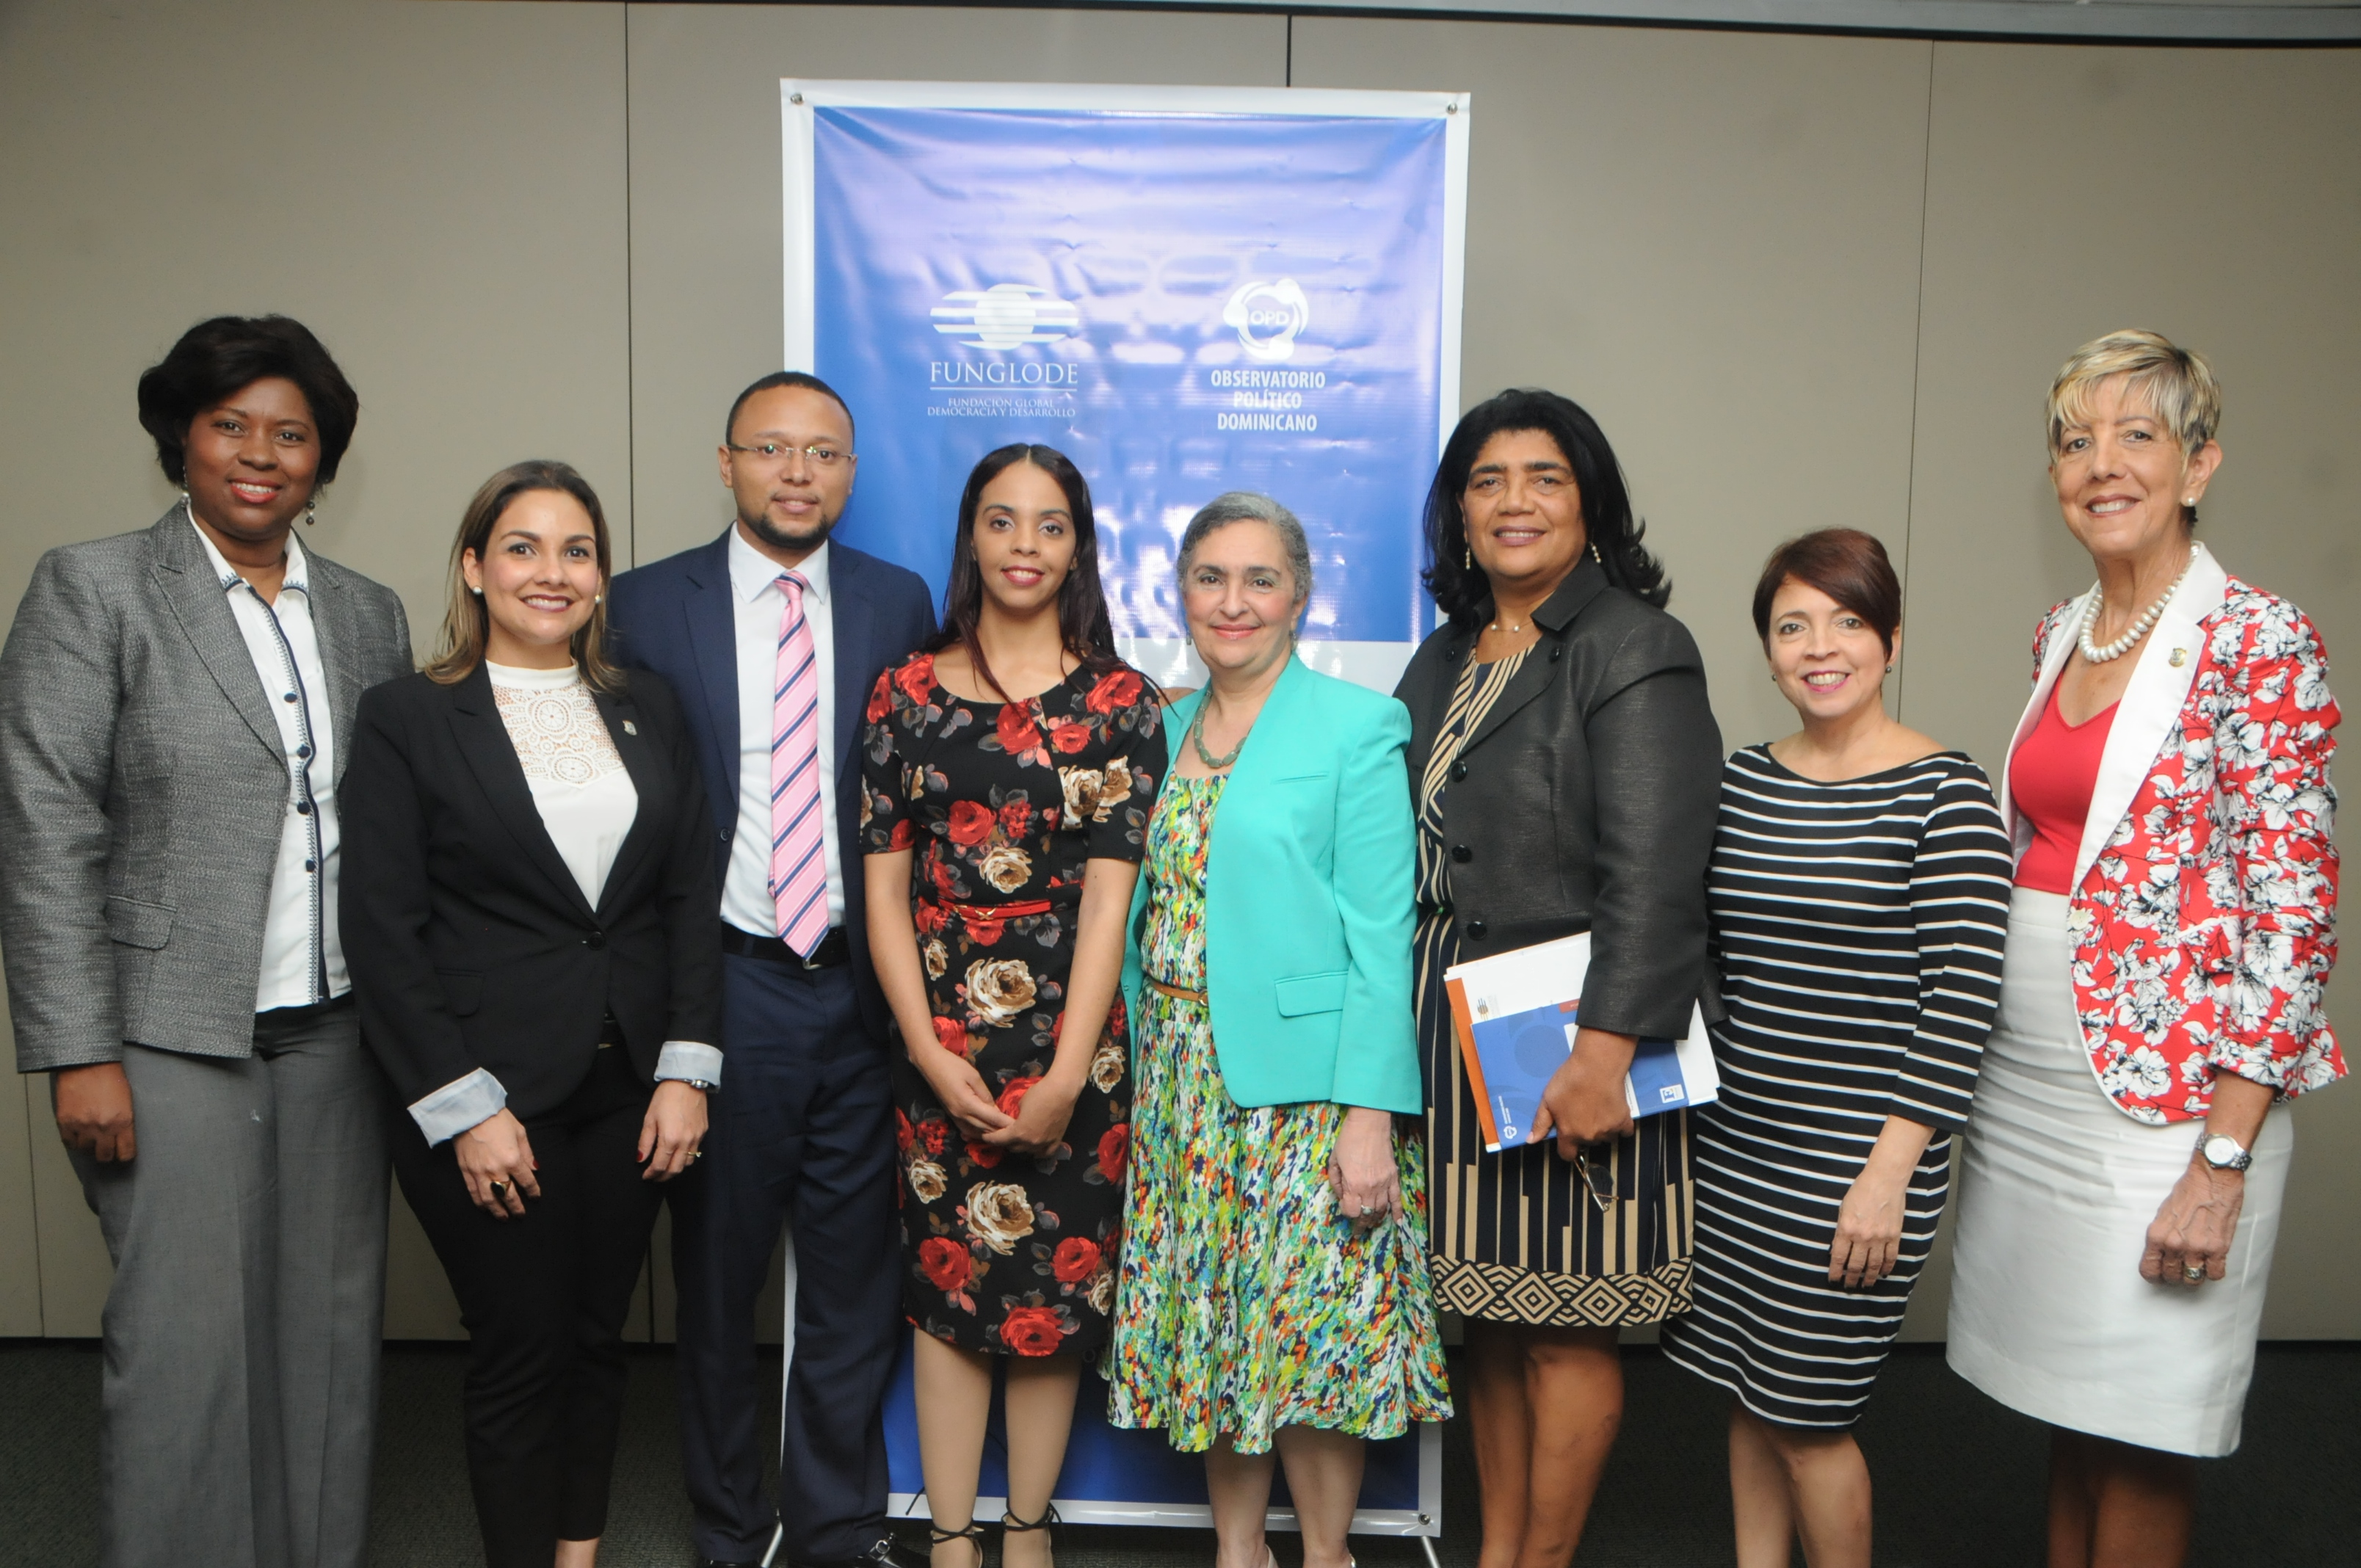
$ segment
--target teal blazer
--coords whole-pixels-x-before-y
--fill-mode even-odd
[[[1216,1058],[1231,1099],[1246,1108],[1323,1101],[1417,1115],[1424,1110],[1412,997],[1415,841],[1404,752],[1411,729],[1408,710],[1394,697],[1314,672],[1291,656],[1251,730],[1218,803],[1206,855],[1206,981]],[[1128,921],[1122,988],[1133,1017],[1137,1017],[1150,878],[1139,877]],[[1175,760],[1162,788],[1174,789],[1182,738],[1204,696],[1201,691],[1175,704],[1166,718]]]

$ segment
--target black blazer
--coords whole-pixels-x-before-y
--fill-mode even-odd
[[[1543,636],[1458,757],[1441,796],[1444,838],[1452,861],[1453,916],[1464,960],[1589,930],[1594,942],[1581,1009],[1583,1024],[1617,1033],[1677,1036],[1687,1032],[1692,1003],[1707,993],[1706,871],[1715,832],[1722,755],[1699,651],[1680,621],[1609,584],[1600,567],[1586,558],[1533,616]],[[1414,797],[1462,667],[1478,632],[1444,626],[1421,643],[1395,691],[1414,721],[1407,762]]]
[[[681,1039],[720,1047],[719,966],[709,816],[687,731],[670,687],[647,674],[632,674],[623,695],[596,699],[639,797],[637,814],[593,910],[544,828],[482,665],[453,686],[412,674],[364,693],[341,798],[343,838],[339,919],[366,1038],[406,1105],[481,1067],[499,1079],[517,1116],[529,1117],[558,1107],[591,1070],[604,1012],[612,1011],[639,1078],[650,1082],[664,1042]]]

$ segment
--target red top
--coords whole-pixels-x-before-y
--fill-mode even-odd
[[[2063,895],[2071,894],[2074,868],[2106,741],[2119,701],[2078,726],[2066,723],[2059,711],[2055,685],[2036,725],[2012,757],[2009,784],[2015,808],[2033,827],[2034,838],[2015,870],[2015,883],[2031,890]]]

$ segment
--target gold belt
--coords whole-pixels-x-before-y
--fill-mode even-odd
[[[1152,978],[1143,977],[1145,982],[1150,989],[1169,997],[1202,1005],[1207,1002],[1207,993],[1201,990],[1190,990],[1170,985]]]

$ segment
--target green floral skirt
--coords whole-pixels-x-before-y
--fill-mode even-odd
[[[1137,1022],[1130,1182],[1107,1372],[1113,1425],[1163,1428],[1175,1449],[1200,1453],[1227,1436],[1240,1453],[1268,1452],[1276,1428],[1299,1423],[1379,1440],[1450,1416],[1447,1380],[1428,1277],[1424,1150],[1416,1135],[1395,1137],[1405,1216],[1358,1236],[1339,1212],[1325,1173],[1344,1110],[1325,1102],[1246,1110],[1231,1102],[1219,1074],[1205,1005],[1143,989]]]

